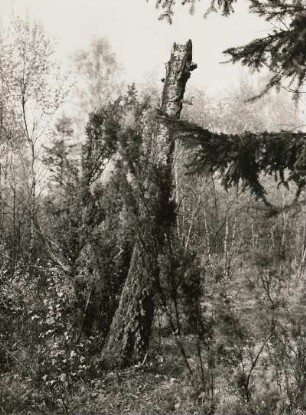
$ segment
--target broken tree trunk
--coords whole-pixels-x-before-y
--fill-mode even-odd
[[[113,319],[107,339],[102,352],[102,361],[109,367],[117,366],[124,367],[142,358],[148,347],[154,313],[154,298],[159,278],[158,256],[162,253],[166,233],[170,234],[175,218],[175,204],[173,200],[173,165],[174,143],[167,127],[161,123],[154,138],[154,150],[150,155],[150,161],[155,175],[147,174],[145,187],[147,191],[147,200],[154,199],[146,220],[142,222],[136,232],[137,236],[126,281],[121,294],[120,302]],[[190,40],[184,45],[174,44],[170,59],[166,66],[166,76],[164,83],[161,106],[161,112],[168,116],[179,118],[181,112],[186,83],[196,65],[192,63],[192,44]],[[151,184],[152,176],[158,176],[158,180]]]

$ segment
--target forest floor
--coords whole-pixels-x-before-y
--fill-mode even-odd
[[[157,345],[153,345],[153,351],[144,363],[124,370],[110,372],[102,379],[93,380],[91,385],[84,384],[80,389],[81,394],[77,397],[72,397],[71,408],[68,415],[115,415],[124,414],[143,415],[182,414],[205,415],[197,398],[197,394],[188,377],[188,371],[182,357],[178,352],[177,348],[172,339],[164,340],[162,350]]]
[[[172,337],[162,339],[162,344],[154,342],[149,355],[143,364],[137,365],[126,369],[109,372],[100,378],[85,382],[80,382],[74,393],[67,396],[61,405],[59,401],[58,409],[50,410],[33,408],[20,408],[16,411],[8,412],[13,415],[114,415],[139,415],[160,415],[164,414],[199,415],[207,415],[200,397],[200,392],[191,384],[187,367]],[[9,414],[6,412],[2,412],[0,407],[0,414]]]

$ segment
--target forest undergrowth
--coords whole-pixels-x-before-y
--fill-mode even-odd
[[[70,95],[55,82],[59,77],[51,46],[41,26],[33,22],[16,19],[0,42],[0,168],[0,415],[194,414],[213,415],[306,415],[306,302],[305,139],[303,133],[294,134],[302,121],[295,105],[283,94],[269,94],[257,101],[248,100],[263,88],[244,79],[236,90],[218,99],[196,90],[187,93],[186,106],[179,121],[187,79],[196,67],[191,58],[192,43],[173,46],[160,107],[160,89],[154,87],[149,92],[133,85],[120,89],[113,76],[119,68],[105,38],[94,41],[88,51],[80,51],[74,58],[75,69],[84,76],[84,84]],[[53,116],[67,98],[77,101],[78,110],[71,115]],[[276,145],[281,136],[282,152]],[[106,68],[102,75],[96,68]]]

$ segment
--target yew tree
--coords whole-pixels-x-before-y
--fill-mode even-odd
[[[137,108],[125,116],[125,127],[118,136],[120,156],[118,162],[125,175],[125,194],[127,217],[134,223],[134,246],[129,268],[121,294],[119,304],[114,316],[103,350],[103,361],[110,366],[126,366],[142,358],[148,348],[154,314],[155,302],[160,284],[160,259],[166,251],[173,232],[173,226],[175,222],[176,208],[174,197],[174,165],[175,143],[168,127],[162,123],[154,110],[143,111],[143,108]],[[192,44],[190,40],[184,45],[174,44],[169,62],[166,67],[166,74],[162,96],[160,111],[173,119],[178,119],[181,112],[186,83],[196,65],[192,63]],[[131,128],[134,119],[137,128]]]

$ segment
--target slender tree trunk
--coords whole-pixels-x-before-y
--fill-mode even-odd
[[[162,253],[165,235],[170,233],[174,224],[175,214],[175,204],[173,200],[173,167],[174,143],[166,126],[161,124],[157,133],[154,152],[151,156],[155,171],[162,177],[155,186],[156,202],[153,206],[158,206],[159,213],[168,212],[166,221],[161,220],[158,213],[154,212],[155,220],[144,223],[137,231],[138,236],[134,248],[127,278],[121,294],[120,302],[113,319],[103,351],[102,358],[106,365],[124,367],[142,358],[148,347],[154,313],[154,298],[159,278],[158,256]],[[169,62],[166,67],[166,75],[162,97],[161,112],[169,116],[179,118],[186,84],[191,72],[197,66],[192,63],[192,44],[190,40],[184,45],[174,44]],[[150,176],[148,174],[146,186],[150,194],[154,193],[150,187]]]
[[[34,255],[35,233],[36,206],[36,163],[35,140],[33,134],[31,135],[29,131],[27,115],[26,107],[26,103],[25,88],[23,88],[22,98],[21,102],[23,121],[24,126],[25,138],[29,146],[30,152],[30,172],[31,176],[30,193],[29,209],[30,217],[30,227],[29,232],[30,236],[29,245],[29,250],[28,265],[32,262]]]
[[[36,209],[36,168],[35,164],[36,164],[35,146],[34,142],[30,142],[31,148],[31,177],[30,200],[30,230],[29,253],[29,258],[30,262],[33,261],[34,257],[35,233],[35,229]]]

